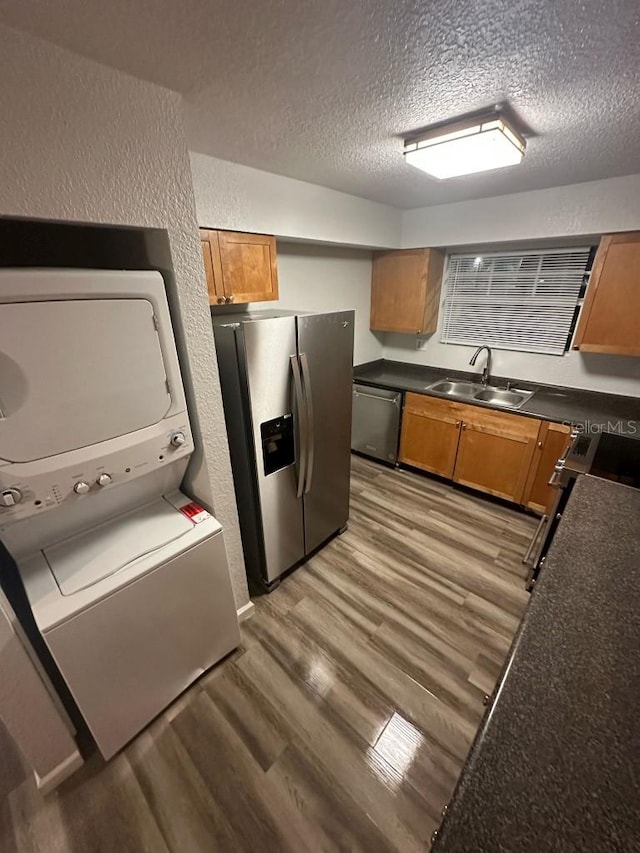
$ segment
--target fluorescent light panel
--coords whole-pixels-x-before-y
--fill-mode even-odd
[[[424,137],[405,142],[404,155],[409,164],[438,178],[443,179],[516,165],[522,161],[525,149],[525,141],[506,124],[502,118],[492,116],[474,123],[467,121],[457,122],[427,133]]]

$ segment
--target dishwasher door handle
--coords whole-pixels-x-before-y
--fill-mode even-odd
[[[401,399],[401,394],[399,394],[393,398],[383,397],[376,395],[368,394],[353,390],[353,396],[364,397],[369,399],[373,399],[377,401],[389,403],[393,405],[399,406]]]

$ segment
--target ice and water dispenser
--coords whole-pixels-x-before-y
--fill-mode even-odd
[[[260,427],[264,469],[265,476],[271,474],[294,463],[295,455],[293,420],[292,414],[290,413],[262,423]]]

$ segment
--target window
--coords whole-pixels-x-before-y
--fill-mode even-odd
[[[567,350],[577,311],[577,305],[587,278],[591,255],[591,247],[573,249],[539,250],[516,253],[461,254],[449,256],[444,288],[442,342],[461,344],[487,344],[496,348],[561,355]]]

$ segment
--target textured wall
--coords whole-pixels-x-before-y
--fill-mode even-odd
[[[640,174],[623,178],[615,178],[532,192],[528,192],[407,211],[402,214],[402,246],[407,247],[430,245],[450,247],[476,245],[600,234],[615,231],[640,229]],[[496,350],[493,369],[499,374],[613,393],[640,395],[640,358],[574,353],[559,357]],[[474,348],[439,343],[439,331],[425,342],[424,350],[416,351],[414,338],[398,335],[386,335],[384,357],[465,370]]]
[[[280,289],[279,307],[290,309],[305,309],[319,312],[346,309],[355,309],[354,363],[361,363],[382,357],[382,341],[369,328],[371,272],[371,252],[335,247],[313,246],[278,241],[278,270]]]
[[[192,153],[191,159],[199,224],[251,231],[264,231],[286,237],[381,246],[439,246],[448,247],[542,240],[640,228],[640,175],[400,212],[319,187]],[[546,381],[620,394],[639,394],[640,359],[570,353],[561,358],[499,350],[495,360],[496,370],[532,381]],[[345,305],[349,286],[346,268],[330,267],[330,255],[324,249],[291,245],[281,249],[282,306],[322,309]],[[441,344],[435,333],[418,352],[412,336],[394,335],[368,336],[363,322],[358,323],[356,364],[381,356],[380,342],[386,358],[464,369],[473,350],[468,347]],[[358,321],[366,317],[362,278],[358,275]]]
[[[198,221],[200,225],[213,228],[268,233],[279,237],[318,241],[365,247],[391,247],[400,245],[400,212],[393,207],[366,200],[310,183],[280,176],[199,154],[190,153]]]
[[[0,215],[164,228],[168,233],[176,286],[173,303],[180,315],[177,331],[190,375],[185,376],[185,383],[191,386],[192,420],[200,435],[202,452],[189,473],[190,485],[197,496],[211,506],[223,524],[237,607],[244,605],[248,598],[221,401],[196,223],[188,155],[183,134],[179,96],[112,70],[6,28],[0,26],[0,114],[4,117],[0,155]]]
[[[621,178],[614,178],[536,191],[516,193],[478,200],[447,204],[402,212],[402,247],[413,247],[429,245],[450,247],[463,245],[540,239],[584,235],[597,235],[608,232],[640,229],[640,173]]]

